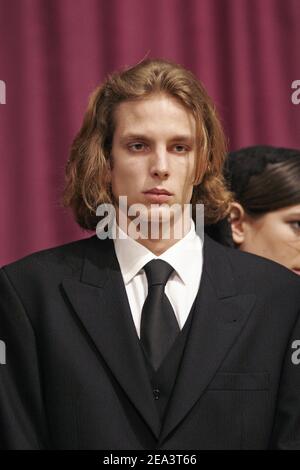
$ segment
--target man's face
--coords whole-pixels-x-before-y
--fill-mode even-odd
[[[127,196],[127,206],[137,203],[145,205],[149,217],[151,213],[150,204],[165,204],[172,205],[176,203],[182,205],[190,202],[193,188],[192,181],[194,173],[195,155],[195,120],[192,114],[182,104],[172,97],[164,94],[154,94],[147,98],[137,101],[126,101],[119,104],[115,111],[115,130],[112,145],[112,154],[113,166],[111,172],[112,193],[118,202],[119,196]],[[163,189],[168,194],[162,194]]]

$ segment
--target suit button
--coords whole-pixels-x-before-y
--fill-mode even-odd
[[[153,391],[153,395],[155,400],[158,400],[160,396],[160,390],[158,389],[154,389]]]

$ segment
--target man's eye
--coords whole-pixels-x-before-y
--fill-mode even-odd
[[[128,146],[130,150],[136,151],[138,151],[136,152],[141,151],[145,149],[145,144],[143,143],[133,143]]]
[[[299,221],[289,222],[289,223],[292,227],[295,230],[300,232],[300,219]]]
[[[174,146],[176,147],[174,147],[177,153],[184,153],[188,152],[188,148],[186,146],[182,145],[178,145],[180,144],[176,145]]]

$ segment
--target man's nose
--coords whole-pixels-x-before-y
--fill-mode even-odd
[[[151,176],[156,177],[158,177],[164,179],[168,177],[170,173],[169,166],[169,162],[167,149],[157,149],[153,154],[151,161]]]

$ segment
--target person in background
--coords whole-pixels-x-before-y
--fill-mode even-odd
[[[281,264],[300,276],[300,151],[298,150],[268,146],[253,146],[229,153],[224,172],[228,184],[235,197],[235,201],[231,203],[231,209],[228,217],[215,225],[207,227],[207,232],[218,241],[226,245],[267,258]]]

